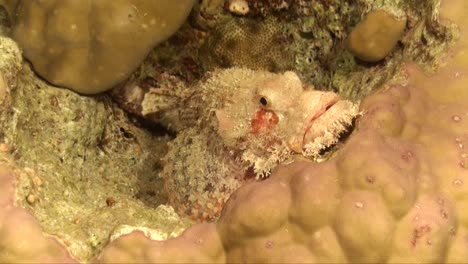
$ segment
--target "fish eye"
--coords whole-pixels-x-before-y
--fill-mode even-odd
[[[262,96],[259,101],[263,106],[267,106],[268,102],[268,100],[264,97]]]

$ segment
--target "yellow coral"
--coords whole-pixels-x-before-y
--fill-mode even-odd
[[[347,48],[353,55],[364,61],[373,62],[381,60],[390,53],[403,35],[406,24],[406,17],[396,17],[383,10],[373,10],[367,14],[365,18],[352,30],[347,40]]]
[[[7,7],[13,22],[13,36],[23,50],[25,57],[31,61],[37,73],[55,85],[64,86],[81,93],[90,94],[98,93],[109,89],[129,76],[141,62],[150,49],[173,34],[185,20],[195,0],[173,1],[166,0],[152,1],[118,0],[114,1],[85,1],[63,0],[31,1],[18,1],[17,7],[12,1],[3,2]]]

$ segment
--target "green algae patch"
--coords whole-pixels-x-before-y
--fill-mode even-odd
[[[94,97],[81,96],[69,90],[55,88],[46,84],[35,76],[28,65],[18,64],[21,60],[19,51],[14,42],[3,36],[0,40],[1,71],[8,85],[2,102],[3,110],[0,114],[0,124],[2,128],[0,142],[9,146],[9,151],[18,167],[17,201],[19,205],[29,210],[41,224],[43,231],[65,241],[72,255],[81,260],[86,261],[96,255],[107,243],[112,233],[120,234],[122,225],[143,227],[156,230],[162,240],[177,235],[189,224],[179,219],[172,209],[161,205],[166,202],[166,196],[161,191],[161,182],[158,176],[160,167],[159,160],[166,150],[166,145],[169,137],[140,128],[137,121],[131,118],[120,109],[105,95]]]

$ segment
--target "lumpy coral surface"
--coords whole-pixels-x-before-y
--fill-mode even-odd
[[[68,87],[80,93],[93,94],[105,91],[125,79],[133,72],[140,62],[155,45],[166,39],[177,30],[187,17],[194,2],[193,0],[175,1],[135,1],[131,0],[99,1],[54,0],[42,1],[1,0],[0,5],[5,6],[10,15],[13,26],[13,36],[22,48],[26,57],[31,61],[36,71],[44,78],[56,85]]]

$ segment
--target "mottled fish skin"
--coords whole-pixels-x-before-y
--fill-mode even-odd
[[[281,74],[237,68],[212,71],[208,77],[192,88],[192,95],[182,103],[179,112],[187,116],[197,116],[196,122],[188,123],[185,129],[180,130],[175,140],[170,144],[168,153],[164,159],[163,177],[170,204],[181,214],[187,215],[197,220],[213,220],[218,216],[230,194],[247,181],[267,177],[278,164],[292,161],[299,155],[313,160],[319,158],[321,150],[337,142],[340,134],[348,128],[358,113],[357,105],[349,101],[343,100],[336,94],[332,92],[317,91],[303,84],[297,74],[289,71]]]
[[[335,93],[315,90],[311,87],[304,86],[299,77],[293,72],[289,71],[282,74],[271,75],[258,82],[253,81],[251,86],[239,89],[234,98],[226,98],[226,102],[222,108],[216,110],[216,116],[218,120],[218,133],[226,145],[233,148],[239,148],[249,153],[247,160],[254,169],[262,174],[268,174],[275,165],[287,159],[284,157],[297,153],[313,159],[318,158],[320,150],[336,143],[340,134],[347,129],[358,112],[358,106],[349,101],[343,100]],[[255,156],[260,160],[271,160],[267,162],[254,162]],[[274,157],[279,152],[282,157]],[[268,164],[268,169],[260,167]]]

